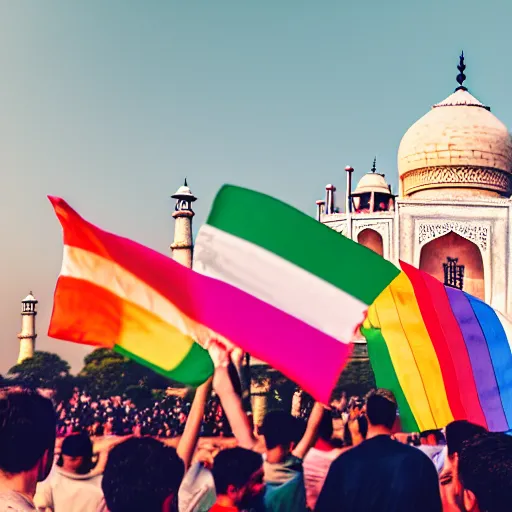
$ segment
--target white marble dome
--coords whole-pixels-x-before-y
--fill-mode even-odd
[[[512,148],[512,141],[507,128],[490,110],[469,93],[465,88],[461,87],[443,101],[433,106],[431,110],[410,127],[402,139],[398,152],[398,165],[400,184],[400,196],[414,196],[420,198],[447,196],[480,195],[511,196]]]
[[[178,189],[171,197],[177,199],[183,199],[187,200],[192,201],[192,202],[196,200],[196,198],[193,194],[187,183],[187,180],[185,179],[184,185],[180,186]]]
[[[192,195],[191,189],[187,186],[183,186],[180,186],[175,194],[176,195]]]
[[[354,194],[360,194],[372,192],[379,193],[390,194],[389,186],[386,182],[384,175],[374,172],[369,172],[362,177],[358,183],[354,192]]]

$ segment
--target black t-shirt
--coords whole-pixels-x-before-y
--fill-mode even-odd
[[[440,497],[437,472],[429,458],[419,450],[393,440],[389,437],[381,435],[368,440],[343,454],[333,462],[316,506],[316,512],[432,512],[441,512],[442,508]]]

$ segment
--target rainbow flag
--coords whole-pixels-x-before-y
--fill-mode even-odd
[[[54,296],[54,303],[48,335],[54,338],[111,349],[137,361],[170,378],[189,385],[199,385],[213,373],[213,364],[209,355],[195,340],[214,335],[195,318],[189,294],[181,288],[188,283],[180,265],[161,255],[129,240],[106,232],[85,221],[61,198],[49,197],[63,229],[64,243],[63,261]]]
[[[512,324],[490,306],[460,290],[448,287],[429,275],[401,261],[402,271],[383,291],[371,306],[361,330],[367,340],[370,359],[374,370],[378,386],[391,389],[397,397],[403,430],[413,432],[444,427],[455,419],[466,419],[486,427],[492,431],[506,431],[512,428]]]
[[[84,220],[62,199],[50,198],[63,229],[64,237],[64,252],[61,272],[56,287],[49,336],[69,341],[111,348],[175,380],[191,385],[198,385],[211,375],[213,367],[209,354],[201,347],[210,339],[218,339],[226,344],[230,342],[282,372],[321,402],[327,403],[350,353],[350,341],[368,306],[376,296],[366,291],[364,278],[360,286],[354,279],[353,289],[359,288],[360,299],[350,298],[351,313],[341,322],[334,317],[324,324],[325,315],[320,305],[327,307],[331,313],[339,313],[338,298],[351,297],[337,288],[344,275],[331,265],[316,264],[307,272],[295,272],[296,282],[290,281],[279,296],[284,301],[277,304],[267,296],[266,300],[216,279],[194,272],[165,256],[132,241],[104,231]],[[276,203],[289,222],[304,221],[310,235],[322,238],[334,252],[329,258],[353,259],[343,254],[348,241],[305,215],[268,197],[267,202]],[[255,266],[245,279],[267,286],[272,276],[261,274],[261,266]],[[296,240],[287,250],[302,253],[314,240]],[[366,254],[370,261],[380,262],[380,258],[354,243],[352,255]],[[221,204],[229,189],[224,189],[216,204]],[[318,256],[311,251],[307,260],[314,263]],[[275,224],[273,229],[282,232],[284,241],[289,235]],[[387,280],[374,272],[373,277],[379,281]],[[393,266],[383,260],[383,269]],[[323,283],[325,278],[333,280],[335,284]],[[328,295],[316,297],[318,290]]]

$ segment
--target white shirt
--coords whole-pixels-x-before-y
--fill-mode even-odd
[[[41,509],[49,508],[55,512],[97,512],[102,502],[103,496],[101,485],[101,475],[89,476],[91,475],[79,475],[68,473],[58,467],[54,467],[48,478],[45,481],[38,484],[34,501],[37,507]]]
[[[178,493],[178,508],[180,512],[207,512],[216,503],[216,494],[215,485],[212,473],[200,463],[195,463],[190,467],[183,480]]]
[[[0,494],[0,512],[31,512],[36,510],[34,504],[25,496],[15,491],[9,491],[5,492],[1,491]]]
[[[436,446],[422,445],[417,447],[430,458],[436,467],[439,475],[444,467],[444,462],[447,455],[447,447],[438,445]]]

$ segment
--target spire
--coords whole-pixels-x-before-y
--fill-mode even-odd
[[[187,182],[187,178],[185,176],[184,185],[186,188],[188,186]]]
[[[456,79],[459,85],[455,90],[456,91],[460,90],[467,91],[467,89],[463,84],[463,83],[466,79],[466,75],[464,73],[465,68],[466,70],[466,66],[464,62],[464,54],[462,50],[460,57],[459,58],[459,64],[457,67],[458,71],[459,69],[459,73],[456,78]]]
[[[372,169],[371,167],[371,172],[374,173],[376,172],[376,157],[374,157],[373,164]]]

